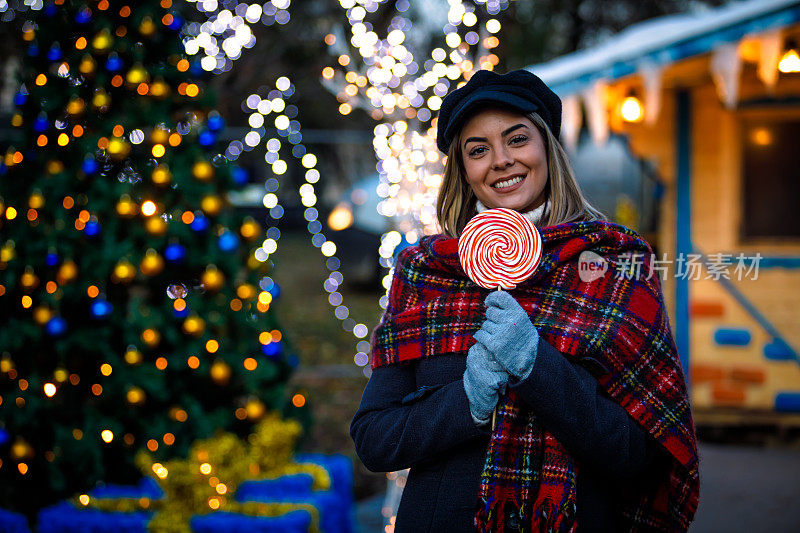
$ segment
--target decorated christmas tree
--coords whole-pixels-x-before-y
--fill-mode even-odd
[[[186,456],[195,441],[211,437],[219,429],[245,436],[266,412],[285,409],[284,385],[292,368],[282,348],[281,334],[270,307],[276,288],[269,274],[269,262],[253,253],[263,239],[261,225],[227,205],[225,193],[245,183],[246,174],[228,163],[218,137],[223,125],[196,58],[186,56],[181,41],[186,21],[171,0],[54,2],[16,16],[23,55],[12,123],[17,134],[0,168],[0,506],[32,514],[36,509],[104,482],[135,483],[141,476],[133,458],[144,449],[157,461]]]

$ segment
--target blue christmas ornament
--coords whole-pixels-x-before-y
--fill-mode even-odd
[[[57,61],[63,58],[63,54],[58,43],[54,43],[49,50],[46,58],[50,61]]]
[[[47,265],[50,266],[55,266],[59,261],[59,256],[55,253],[51,253],[53,252],[47,254],[45,260]]]
[[[45,131],[49,128],[49,123],[46,116],[40,115],[34,120],[33,124],[33,128],[37,133],[41,133]]]
[[[98,235],[101,231],[101,227],[99,223],[95,221],[90,221],[86,223],[84,230],[85,234],[90,237],[94,237]]]
[[[262,353],[267,356],[274,359],[279,357],[282,352],[283,348],[282,343],[279,341],[275,342],[271,342],[267,344],[262,346]]]
[[[96,160],[92,156],[88,156],[83,162],[81,167],[84,173],[89,174],[93,174],[98,171],[99,166]]]
[[[2,428],[0,428],[0,446],[2,446],[10,442],[10,437],[9,432]]]
[[[184,21],[182,17],[176,13],[172,13],[173,17],[171,23],[167,27],[171,30],[175,31],[179,30],[183,27]]]
[[[239,244],[239,240],[238,236],[234,233],[230,231],[227,231],[218,237],[218,246],[222,251],[229,252],[233,251],[237,248]]]
[[[247,183],[249,178],[248,173],[244,168],[236,166],[231,169],[233,179],[235,183],[239,185],[243,185]]]
[[[219,115],[213,115],[208,118],[207,125],[208,129],[215,132],[221,130],[224,126],[224,119]]]
[[[201,216],[196,216],[192,223],[190,225],[191,229],[197,232],[203,232],[209,228],[210,223],[207,217]]]
[[[164,252],[164,256],[167,261],[172,263],[176,263],[181,262],[185,259],[187,251],[185,246],[181,244],[177,243],[170,243],[166,248]]]
[[[61,317],[52,317],[47,323],[45,327],[48,334],[54,337],[60,336],[65,333],[67,328],[67,324],[65,320]]]
[[[34,57],[38,56],[39,52],[39,48],[38,47],[35,43],[31,43],[27,49],[27,54],[32,57]]]
[[[45,9],[45,15],[49,17],[53,16],[58,12],[57,8],[54,4],[50,3],[49,2],[47,6]]]
[[[75,17],[75,21],[79,24],[83,24],[88,23],[91,19],[91,12],[88,8],[84,8],[79,11]]]
[[[20,106],[24,105],[27,100],[27,93],[21,92],[17,92],[14,97],[14,103],[16,106]]]
[[[189,310],[188,306],[186,306],[180,311],[173,309],[174,315],[175,317],[180,318],[184,318],[188,316],[189,314]]]
[[[105,65],[106,70],[110,72],[115,72],[121,70],[123,66],[123,62],[121,58],[115,53],[111,53],[108,58]]]
[[[190,65],[189,73],[195,77],[202,77],[205,73],[199,61],[192,61]]]
[[[216,141],[216,135],[212,132],[207,130],[200,133],[198,137],[198,143],[202,146],[209,146],[213,145]]]
[[[90,311],[93,317],[99,319],[105,318],[109,316],[113,310],[113,306],[108,302],[104,300],[96,300],[91,304]]]
[[[280,297],[281,293],[281,286],[276,283],[275,282],[269,290],[268,288],[268,292],[272,295],[273,299],[276,299]]]

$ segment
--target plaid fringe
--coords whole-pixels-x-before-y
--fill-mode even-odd
[[[627,531],[687,531],[699,501],[699,476],[695,433],[684,378],[664,305],[658,275],[648,277],[651,248],[635,232],[616,224],[594,221],[563,224],[542,228],[543,256],[534,276],[510,292],[529,314],[541,336],[570,360],[592,356],[610,372],[596,376],[603,389],[669,452],[673,460],[663,474],[618,495],[617,517]],[[458,260],[457,240],[438,235],[423,238],[418,246],[406,248],[398,256],[386,311],[372,338],[372,366],[377,367],[458,352],[465,355],[485,317],[484,298],[488,292],[466,278]],[[573,457],[554,436],[545,430],[512,390],[499,405],[497,425],[491,437],[482,478],[476,524],[480,531],[502,531],[510,521],[520,522],[523,531],[575,531],[576,525],[576,480],[578,467]],[[586,284],[578,276],[578,256],[587,249],[605,258],[610,266],[605,276]],[[642,260],[642,277],[615,276],[621,254],[637,254]]]

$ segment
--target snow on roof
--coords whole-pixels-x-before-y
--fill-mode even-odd
[[[569,54],[544,63],[526,67],[545,81],[554,91],[563,96],[577,92],[599,78],[616,79],[636,72],[641,64],[646,63],[657,65],[671,63],[687,57],[708,52],[720,44],[737,41],[746,35],[784,26],[800,21],[800,0],[750,0],[731,3],[721,7],[696,13],[686,13],[664,16],[635,24],[596,46]]]

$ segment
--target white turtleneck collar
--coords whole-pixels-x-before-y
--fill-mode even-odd
[[[540,225],[540,221],[544,219],[546,210],[548,204],[547,200],[538,207],[530,211],[521,214],[530,220],[534,225],[538,227]],[[482,212],[488,209],[480,200],[477,200],[476,205],[476,209],[478,213]]]

